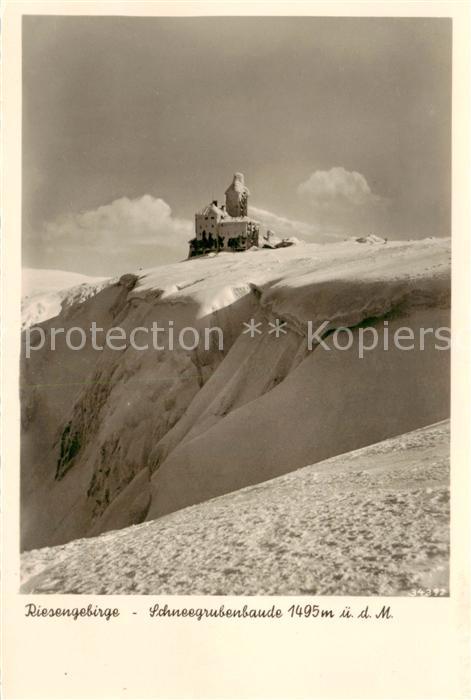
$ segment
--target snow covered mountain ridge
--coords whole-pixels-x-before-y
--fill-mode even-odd
[[[189,326],[201,330],[218,325],[224,332],[224,347],[139,351],[127,344],[120,352],[111,349],[71,351],[59,335],[55,352],[43,348],[24,361],[22,373],[22,537],[24,549],[57,544],[142,522],[314,463],[447,418],[449,414],[449,354],[427,343],[423,350],[407,352],[379,347],[361,359],[352,351],[309,349],[306,343],[306,324],[328,322],[326,330],[347,326],[356,337],[364,326],[375,328],[387,318],[391,333],[405,325],[413,330],[449,326],[450,284],[450,241],[444,238],[409,242],[349,241],[330,245],[298,244],[288,248],[219,254],[129,274],[111,282],[81,303],[72,303],[56,317],[39,324],[47,333],[52,326],[88,328],[93,321],[103,329],[149,327],[154,321],[178,331]],[[265,327],[279,318],[287,330],[278,337],[265,331],[252,337],[243,330],[249,318]]]
[[[81,303],[101,290],[111,279],[99,277],[90,277],[77,273],[58,270],[49,270],[29,268],[24,268],[22,272],[22,330],[57,316],[60,312],[75,304]]]

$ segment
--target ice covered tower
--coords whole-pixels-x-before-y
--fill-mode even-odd
[[[226,210],[230,217],[236,217],[247,216],[249,191],[244,182],[244,175],[241,173],[235,173],[233,177],[233,181],[229,188],[225,191],[226,201]]]

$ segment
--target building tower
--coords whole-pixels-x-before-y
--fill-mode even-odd
[[[249,191],[244,182],[244,175],[241,173],[235,173],[233,177],[233,181],[229,188],[225,191],[226,201],[226,210],[229,216],[234,217],[238,217],[247,216],[248,208],[248,201]]]

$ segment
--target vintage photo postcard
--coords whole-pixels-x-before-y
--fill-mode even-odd
[[[470,445],[469,4],[464,2],[23,2],[5,2],[2,20],[3,148],[2,231],[3,682],[5,698],[463,698],[470,697],[469,608]]]

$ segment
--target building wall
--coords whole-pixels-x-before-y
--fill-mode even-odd
[[[209,214],[208,216],[201,214],[195,214],[195,231],[197,239],[200,240],[203,238],[203,233],[204,231],[208,237],[210,233],[214,236],[216,236],[218,223],[216,214]]]
[[[244,248],[246,247],[247,237],[248,223],[244,221],[225,221],[219,223],[219,236],[223,241],[223,245],[222,249],[227,250]]]
[[[223,236],[226,239],[239,236],[247,235],[248,222],[244,221],[224,221],[219,223],[219,235]]]

